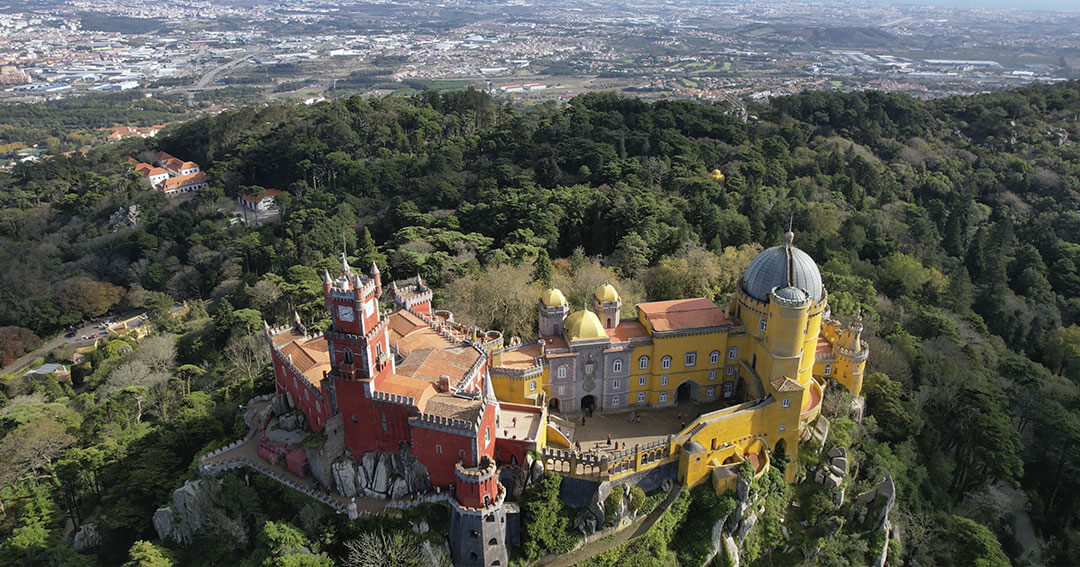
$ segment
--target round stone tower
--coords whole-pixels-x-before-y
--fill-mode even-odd
[[[459,462],[455,469],[454,497],[451,502],[450,546],[455,567],[484,567],[508,565],[508,554],[506,540],[506,515],[504,509],[505,488],[498,482],[496,463],[484,456],[477,467],[466,467]]]

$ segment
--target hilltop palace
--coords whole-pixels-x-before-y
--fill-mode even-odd
[[[784,244],[764,250],[752,261],[726,309],[705,298],[639,303],[633,320],[621,320],[622,302],[614,287],[605,284],[594,292],[589,309],[572,312],[559,289],[548,289],[538,300],[539,340],[503,344],[503,335],[455,323],[452,313],[432,309],[432,290],[418,277],[388,285],[395,309],[386,313],[378,304],[384,290],[377,266],[366,275],[353,271],[344,256],[338,277],[325,273],[323,290],[333,325],[323,334],[310,336],[298,318],[291,327],[266,328],[266,339],[272,349],[276,391],[274,419],[284,424],[289,416],[325,439],[322,450],[269,433],[258,442],[259,457],[300,477],[315,477],[324,487],[353,501],[452,493],[450,541],[455,566],[508,565],[508,545],[517,537],[516,512],[504,503],[508,484],[539,466],[579,483],[655,483],[660,478],[693,486],[708,481],[720,492],[735,487],[737,466],[748,460],[759,475],[769,466],[770,453],[797,457],[799,442],[813,435],[826,386],[832,379],[858,396],[868,352],[859,315],[846,326],[831,317],[819,269],[807,254],[793,246],[793,233],[787,232]],[[651,416],[683,407],[690,408],[684,423],[631,446],[580,447],[586,415],[656,432]],[[792,482],[796,466],[790,464],[784,474]]]

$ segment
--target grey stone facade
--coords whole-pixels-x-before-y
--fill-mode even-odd
[[[493,505],[483,509],[476,509],[461,507],[451,500],[451,520],[449,540],[451,544],[451,553],[455,567],[488,567],[508,566],[507,519],[502,499]]]

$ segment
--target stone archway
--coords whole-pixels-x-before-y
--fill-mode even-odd
[[[593,395],[587,395],[583,397],[582,396],[580,408],[583,412],[593,411],[597,410],[596,399]]]
[[[786,455],[786,441],[784,438],[780,438],[776,443],[774,447],[773,454],[774,460],[782,460]]]
[[[675,395],[676,403],[679,404],[688,403],[692,401],[696,401],[700,387],[697,383],[691,380],[685,381],[677,387]]]
[[[556,412],[556,413],[560,411],[560,399],[553,397],[548,401],[548,406],[549,412]]]

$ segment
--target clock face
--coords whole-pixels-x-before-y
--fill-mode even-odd
[[[338,318],[344,321],[352,322],[355,318],[355,314],[353,308],[349,306],[338,306]]]

